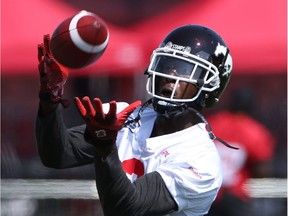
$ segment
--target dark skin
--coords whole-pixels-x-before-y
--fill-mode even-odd
[[[188,110],[186,110],[179,115],[169,118],[169,119],[163,116],[159,115],[156,120],[154,126],[151,137],[163,135],[171,133],[185,129],[199,123],[198,118],[195,118],[195,115],[190,113],[192,112]],[[177,86],[176,89],[174,98],[181,99],[188,99],[193,97],[197,92],[197,88],[194,84],[180,81]],[[160,78],[158,84],[157,92],[160,96],[165,97],[170,97],[172,92],[175,85],[175,80],[167,78]],[[180,74],[176,74],[176,70],[169,73],[178,76]]]

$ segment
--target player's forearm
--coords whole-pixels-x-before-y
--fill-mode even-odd
[[[53,112],[57,108],[58,104],[56,103],[54,103],[48,100],[44,101],[40,101],[39,106],[39,115],[42,117],[46,116]]]
[[[161,177],[158,173],[154,172],[146,175],[142,177],[133,183],[130,182],[122,168],[121,162],[119,160],[117,151],[112,151],[104,161],[100,157],[96,157],[95,162],[96,176],[96,180],[98,192],[105,216],[115,216],[113,215],[125,216],[164,215],[170,212],[177,210],[177,206],[173,198],[172,198]]]
[[[46,166],[54,168],[60,168],[63,166],[62,161],[62,154],[64,153],[65,145],[65,138],[63,141],[63,137],[62,133],[66,130],[61,127],[61,117],[57,115],[56,108],[57,104],[55,108],[48,111],[48,109],[43,109],[43,106],[40,105],[37,118],[36,125],[36,137],[38,150],[42,163]],[[47,106],[44,107],[47,108]]]
[[[57,105],[59,106],[51,112],[44,116],[41,115],[41,108],[40,108],[37,119],[36,124],[36,138],[37,142],[38,150],[42,163],[46,166],[53,168],[62,168],[73,167],[87,164],[93,162],[94,154],[93,148],[86,144],[83,137],[84,126],[82,132],[80,127],[74,130],[67,130],[63,121],[61,113],[59,109],[61,109],[61,105]]]

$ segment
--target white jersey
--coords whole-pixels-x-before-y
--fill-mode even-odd
[[[221,185],[222,179],[221,166],[219,156],[214,143],[210,138],[203,122],[178,132],[161,136],[150,138],[150,137],[157,114],[152,108],[146,108],[142,114],[138,127],[131,129],[127,127],[119,131],[117,138],[118,153],[124,169],[128,177],[132,182],[144,174],[156,171],[161,175],[166,185],[174,199],[178,205],[178,211],[173,213],[169,216],[197,216],[206,214],[216,196]],[[135,117],[138,113],[138,109],[132,113],[131,117]]]

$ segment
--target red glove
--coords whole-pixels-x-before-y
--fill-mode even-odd
[[[103,112],[101,99],[97,98],[93,99],[95,107],[95,110],[89,98],[90,97],[86,97],[82,98],[82,102],[78,97],[75,98],[75,102],[79,111],[81,115],[85,121],[86,125],[86,132],[88,133],[85,138],[88,142],[92,144],[97,148],[102,148],[106,146],[104,145],[110,144],[114,144],[116,140],[118,131],[119,131],[129,116],[135,109],[141,105],[141,101],[137,101],[133,103],[127,107],[122,111],[116,115],[116,102],[111,100],[110,104],[110,108],[108,113],[106,114]]]
[[[61,103],[64,107],[68,106],[68,101],[62,99],[64,91],[64,86],[69,74],[68,69],[56,62],[56,61],[52,55],[50,49],[50,34],[45,34],[44,37],[44,43],[38,44],[38,62],[39,60],[38,69],[40,76],[40,92],[39,94],[40,100],[49,100],[55,103]]]

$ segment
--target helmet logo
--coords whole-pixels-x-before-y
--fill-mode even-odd
[[[167,48],[181,51],[185,53],[190,53],[191,49],[191,47],[187,46],[177,45],[179,44],[173,44],[172,42],[168,42],[165,46],[164,48]]]
[[[232,58],[230,54],[228,53],[227,59],[226,60],[224,64],[224,74],[223,72],[222,76],[227,76],[231,73],[232,69]],[[226,47],[222,45],[218,42],[216,49],[214,53],[217,56],[221,55],[221,54],[225,56],[226,56],[228,50],[227,47]]]
[[[227,59],[224,66],[224,71],[223,76],[227,76],[231,73],[232,69],[232,58],[230,54],[228,54]]]
[[[218,55],[223,54],[225,56],[227,51],[227,47],[226,47],[222,45],[218,42],[216,49],[214,53],[216,56],[220,56]]]

